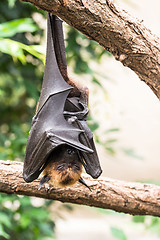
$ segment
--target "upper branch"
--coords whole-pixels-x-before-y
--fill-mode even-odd
[[[126,182],[105,178],[99,178],[98,180],[94,180],[89,177],[85,177],[86,182],[91,187],[92,193],[86,188],[78,183],[72,187],[61,188],[53,187],[43,187],[39,192],[38,188],[39,184],[39,179],[38,179],[31,183],[26,183],[23,179],[22,174],[22,170],[23,164],[19,162],[7,161],[0,161],[0,192],[20,194],[23,195],[34,196],[49,199],[58,200],[64,202],[68,202],[103,208],[110,209],[120,212],[128,213],[134,215],[147,215],[160,216],[160,187],[155,185],[147,184]]]
[[[35,5],[40,8],[53,13],[61,18],[69,24],[83,33],[91,39],[96,41],[115,56],[116,59],[122,62],[124,66],[131,68],[139,77],[142,80],[152,89],[160,100],[160,41],[156,36],[151,33],[151,31],[144,26],[141,21],[133,17],[123,10],[121,10],[110,0],[36,0],[21,0],[33,3]]]

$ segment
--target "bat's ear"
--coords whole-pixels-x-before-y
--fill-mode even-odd
[[[91,191],[93,191],[91,189],[86,183],[82,177],[80,177],[79,180],[79,182],[85,186]]]
[[[42,186],[50,180],[50,177],[47,175],[46,175],[41,179],[38,190],[40,190]]]

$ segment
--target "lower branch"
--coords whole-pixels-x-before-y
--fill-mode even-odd
[[[47,185],[48,186],[42,188],[39,192],[38,188],[39,184],[39,179],[38,179],[31,183],[27,183],[23,180],[22,173],[23,163],[19,162],[5,161],[0,161],[0,191],[5,193],[32,196],[55,200],[63,202],[67,202],[97,207],[114,210],[118,212],[122,212],[127,213],[134,215],[145,215],[160,216],[160,187],[155,185],[147,184],[126,182],[122,181],[105,178],[100,178],[97,180],[92,179],[86,175],[84,175],[84,179],[90,187],[92,191],[90,191],[79,184],[78,183],[72,187],[60,188],[55,187]]]

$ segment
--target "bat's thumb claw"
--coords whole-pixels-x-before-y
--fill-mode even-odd
[[[41,180],[39,185],[38,190],[40,190],[44,184],[48,182],[50,179],[51,178],[47,175],[45,175]]]
[[[91,188],[88,186],[82,177],[80,177],[79,182],[85,186],[92,192]]]

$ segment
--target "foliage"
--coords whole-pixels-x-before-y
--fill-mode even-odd
[[[111,227],[111,231],[112,235],[116,238],[114,239],[123,240],[127,240],[127,238],[125,234],[122,229],[120,229],[116,227]]]
[[[160,219],[159,217],[147,216],[133,216],[132,220],[133,220],[134,223],[139,224],[143,224],[146,230],[148,230],[153,233],[155,233],[160,236]]]
[[[48,201],[43,207],[41,206],[36,207],[35,204],[33,208],[31,199],[25,196],[15,196],[17,195],[10,196],[6,194],[0,194],[0,238],[1,240],[5,239],[32,240],[44,240],[46,236],[47,237],[53,237],[53,234],[54,224],[50,219],[49,211],[48,210],[48,205],[52,202]]]
[[[17,1],[16,5],[11,9],[8,7],[6,2],[2,1],[1,6],[1,10],[3,13],[0,17],[3,22],[0,26],[1,31],[0,36],[0,73],[1,71],[0,80],[0,94],[1,114],[0,137],[0,159],[22,159],[24,156],[25,148],[27,137],[29,131],[32,114],[34,111],[39,94],[38,88],[40,88],[40,81],[42,80],[43,68],[42,62],[32,56],[29,56],[28,53],[32,53],[35,57],[39,57],[41,60],[45,57],[37,50],[39,45],[33,45],[35,40],[29,41],[24,33],[27,31],[41,36],[42,32],[37,25],[30,18],[26,17],[31,15],[36,10],[30,5],[22,4]],[[2,53],[7,53],[11,55],[4,54]],[[12,2],[12,8],[14,3]],[[9,37],[13,39],[8,39]],[[10,5],[11,1],[9,1]]]
[[[108,227],[112,236],[114,240],[120,240],[141,239],[145,239],[145,235],[147,240],[148,239],[152,239],[152,235],[154,239],[159,239],[160,235],[160,218],[158,217],[149,216],[145,215],[140,216],[138,215],[132,216],[128,214],[121,213],[115,212],[111,210],[94,208],[94,211],[97,211],[102,214],[106,216],[106,227]]]
[[[3,23],[0,24],[0,51],[4,53],[10,54],[13,58],[17,58],[18,59],[24,64],[26,63],[26,57],[24,53],[24,50],[28,52],[34,56],[44,61],[44,56],[40,50],[40,46],[38,45],[33,46],[31,45],[28,46],[17,41],[15,41],[11,39],[7,39],[8,37],[12,37],[18,33],[29,32],[34,32],[39,29],[38,28],[33,22],[32,19],[28,18],[21,18],[23,19],[18,19],[10,21]]]
[[[32,19],[28,18],[23,18],[21,19],[17,19],[6,22],[0,24],[0,38],[3,38],[12,37],[16,34],[22,32],[33,32],[37,30],[37,26],[33,23]]]

